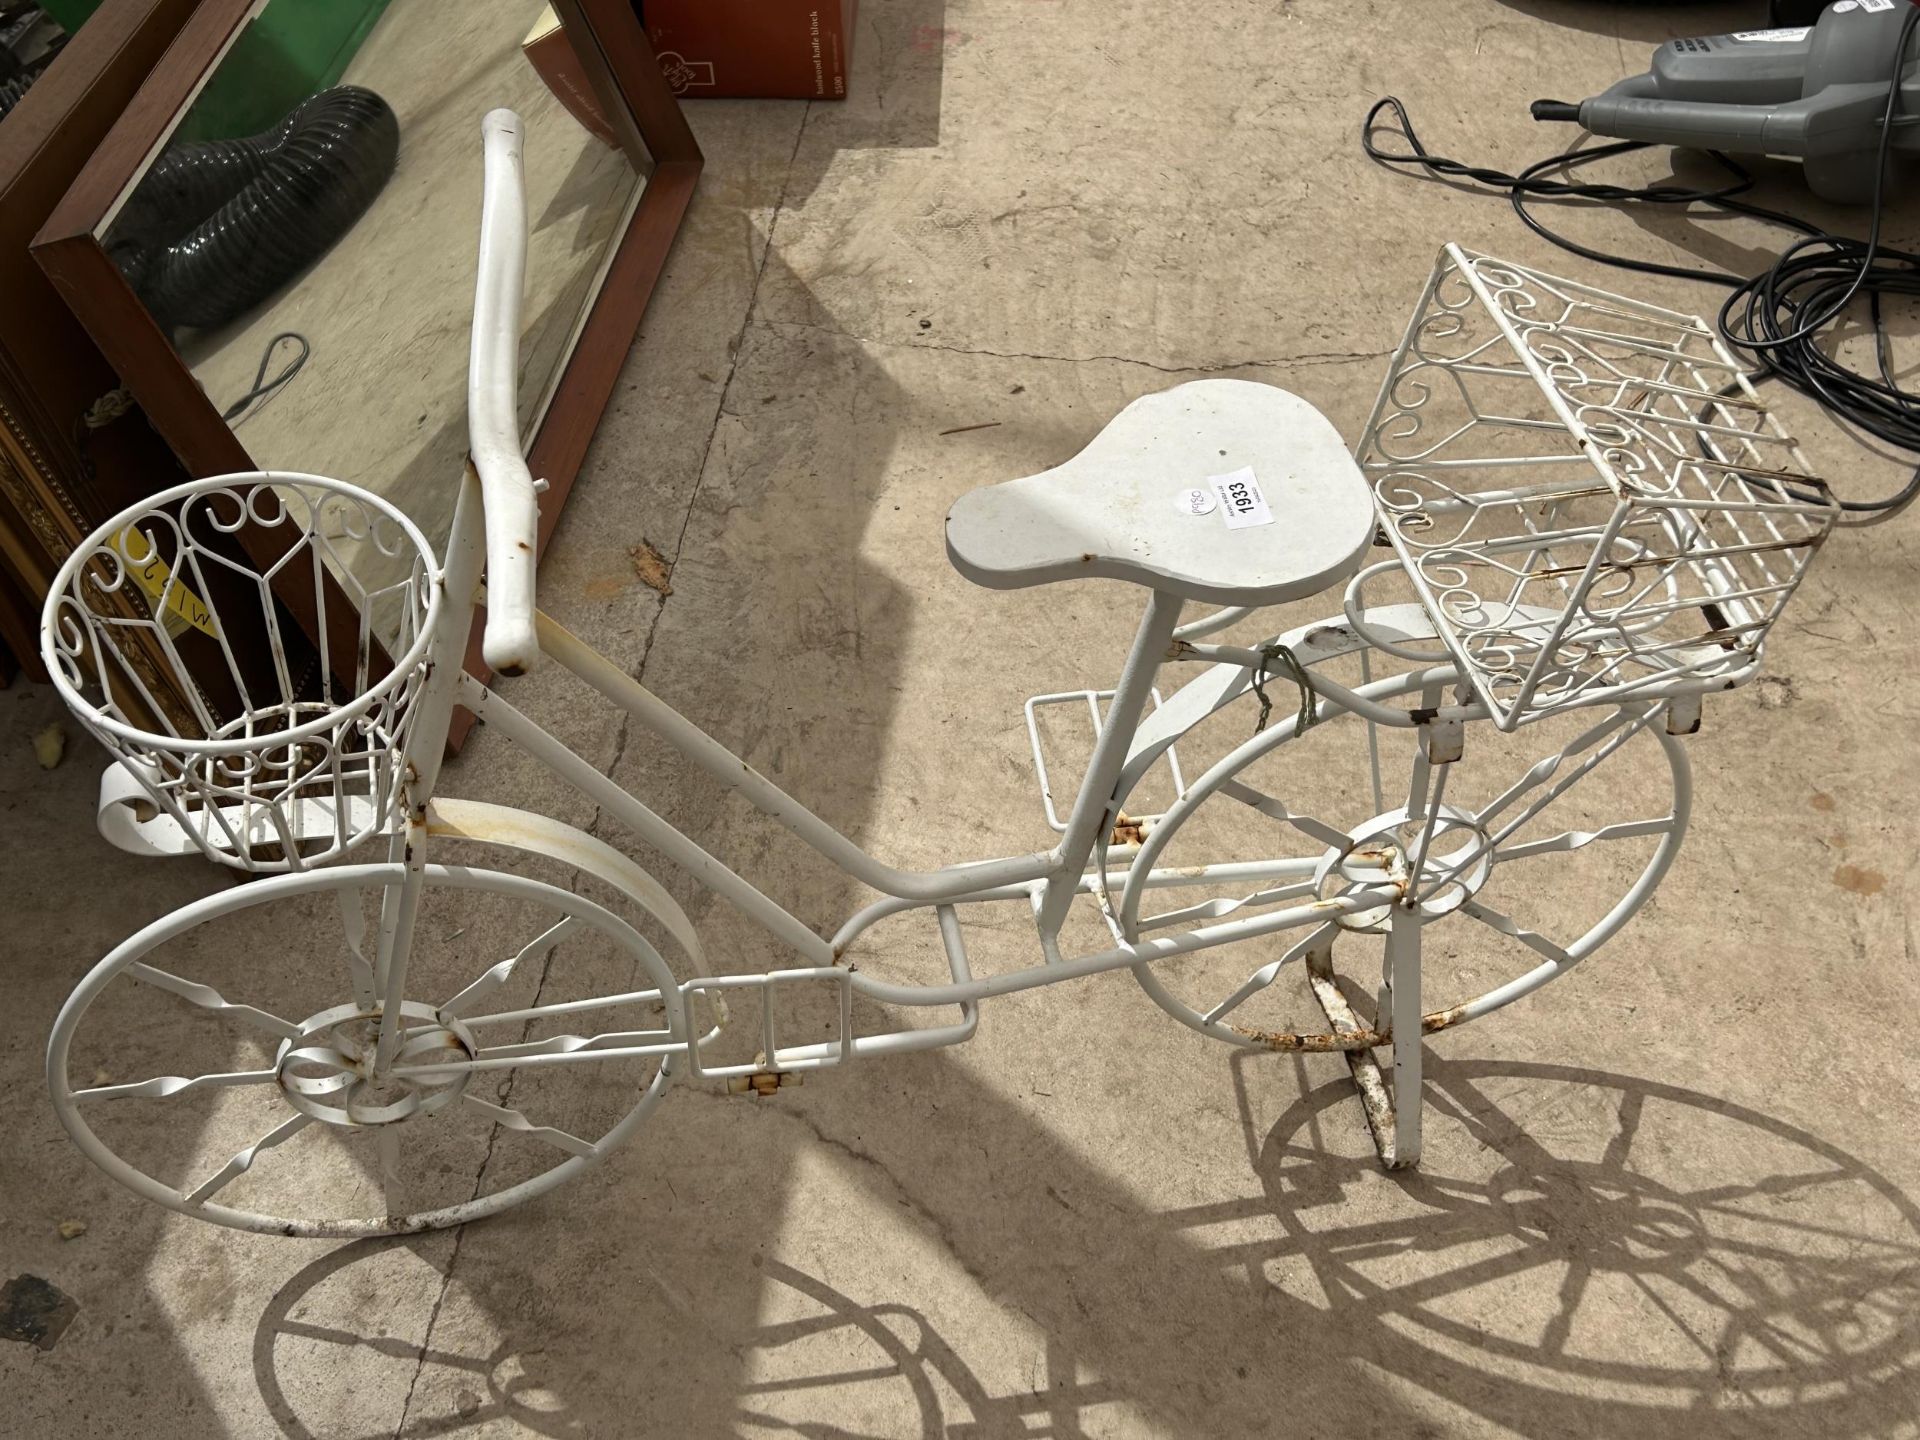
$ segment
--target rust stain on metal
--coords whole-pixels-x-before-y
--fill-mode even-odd
[[[1361,1095],[1364,1112],[1382,1161],[1390,1169],[1397,1168],[1395,1149],[1395,1121],[1393,1100],[1371,1046],[1361,1047],[1357,1042],[1363,1037],[1377,1034],[1361,1022],[1339,987],[1329,948],[1310,952],[1305,960],[1311,989],[1337,1036],[1351,1043],[1343,1050],[1350,1072]]]
[[[1700,639],[1702,643],[1718,643],[1723,649],[1734,650],[1739,648],[1738,642],[1751,635],[1754,627],[1729,627],[1721,629],[1712,629],[1702,632]]]
[[[1174,867],[1156,867],[1156,874],[1193,879],[1205,878],[1206,873],[1210,866],[1205,864]]]
[[[1347,1029],[1342,1016],[1329,1016],[1337,1028],[1327,1032],[1293,1032],[1271,1031],[1231,1024],[1226,1027],[1241,1036],[1271,1050],[1289,1053],[1353,1053],[1392,1044],[1392,1028],[1382,1030],[1361,1024],[1353,1017],[1354,1028]],[[1455,1005],[1422,1016],[1421,1034],[1431,1034],[1454,1026],[1468,1019],[1464,1005]],[[1312,984],[1316,994],[1322,998],[1323,1008],[1328,1008],[1327,999],[1321,994],[1324,981]],[[1339,1006],[1350,1016],[1344,997],[1340,997]]]
[[[1122,810],[1117,814],[1109,840],[1109,845],[1138,845],[1144,842],[1146,830],[1144,822],[1130,817]]]
[[[749,1075],[731,1077],[728,1081],[728,1092],[735,1094],[749,1094],[763,1098],[771,1096],[782,1088],[797,1088],[805,1082],[803,1072],[760,1071]]]
[[[1830,484],[1820,477],[1799,471],[1766,466],[1740,461],[1721,460],[1705,455],[1688,456],[1686,463],[1697,467],[1718,469],[1723,472],[1736,473],[1747,478],[1760,478],[1811,485],[1824,491],[1831,489]]]
[[[1313,1033],[1267,1031],[1256,1028],[1229,1024],[1228,1029],[1266,1048],[1281,1052],[1332,1053],[1368,1049],[1387,1043],[1390,1037],[1369,1029],[1348,1033],[1319,1032]]]
[[[643,537],[641,543],[629,549],[628,554],[636,575],[642,583],[663,597],[673,594],[670,578],[672,565],[649,540]]]

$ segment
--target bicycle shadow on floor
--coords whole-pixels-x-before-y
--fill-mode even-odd
[[[1729,1436],[1880,1433],[1911,1415],[1920,1358],[1920,1208],[1876,1170],[1810,1132],[1695,1090],[1570,1066],[1475,1060],[1429,1062],[1430,1156],[1418,1174],[1380,1173],[1345,1076],[1304,1087],[1271,1124],[1255,1120],[1258,1089],[1289,1089],[1306,1070],[1262,1055],[1229,1062],[1259,1189],[1237,1200],[1152,1215],[1058,1139],[1034,1131],[944,1056],[898,1061],[913,1086],[940,1085],[940,1113],[912,1137],[864,1130],[879,1108],[849,1085],[797,1117],[756,1113],[748,1125],[825,1131],[824,1147],[802,1136],[762,1168],[790,1175],[830,1147],[836,1168],[879,1207],[916,1211],[980,1291],[1045,1337],[1035,1372],[1012,1385],[998,1339],[917,1269],[911,1249],[874,1234],[868,1271],[826,1255],[803,1266],[761,1251],[782,1224],[782,1196],[766,1192],[755,1227],[701,1182],[648,1226],[659,1256],[691,1246],[706,1293],[686,1292],[684,1273],[604,1255],[601,1263],[651,1283],[607,1287],[596,1335],[551,1325],[552,1307],[530,1304],[524,1275],[463,1266],[459,1283],[489,1320],[486,1343],[430,1346],[422,1372],[456,1378],[452,1411],[406,1428],[423,1436],[506,1422],[546,1436],[617,1434],[645,1413],[651,1433],[984,1436],[1106,1434],[1121,1417],[1166,1435],[1315,1434],[1330,1419],[1360,1435],[1414,1434],[1450,1408],[1531,1436]],[[396,1242],[362,1242],[309,1265],[277,1295],[256,1330],[254,1373],[271,1412],[293,1440],[337,1440],[337,1431],[306,1429],[292,1396],[351,1348],[390,1344],[347,1323],[302,1319],[350,1293],[354,1267]],[[994,1127],[1019,1160],[985,1180],[911,1174],[890,1153],[959,1146],[982,1125]],[[586,1244],[621,1227],[613,1193],[550,1202],[588,1205],[571,1229]],[[621,1203],[649,1205],[658,1185],[627,1178]],[[872,1135],[873,1151],[847,1149],[846,1135]]]
[[[762,1101],[680,1086],[628,1148],[549,1199],[441,1241],[348,1247],[283,1286],[255,1331],[254,1376],[276,1422],[290,1437],[343,1440],[339,1377],[406,1397],[402,1434],[729,1435],[750,1427],[822,1435],[1075,1435],[1126,1429],[1184,1436],[1427,1433],[1455,1407],[1526,1434],[1638,1439],[1664,1425],[1731,1437],[1896,1415],[1918,1343],[1901,1328],[1854,1347],[1847,1327],[1910,1304],[1920,1221],[1892,1184],[1813,1137],[1683,1091],[1596,1073],[1434,1067],[1428,1169],[1404,1181],[1378,1172],[1339,1061],[1224,1060],[1114,975],[995,1010],[969,1053],[907,1055]],[[944,570],[939,518],[962,489],[1059,460],[1158,374],[866,344],[804,328],[750,324],[641,680],[836,825],[907,867],[1030,848],[1041,829],[1016,689],[1096,682],[1121,656],[1136,596],[1053,591],[981,598]],[[635,729],[614,746],[616,777],[813,925],[830,931],[863,898],[856,887]],[[1829,1250],[1772,1239],[1738,1282],[1740,1207],[1790,1205],[1824,1165],[1859,1192]],[[737,971],[793,962],[729,908],[663,867],[713,953]],[[969,926],[980,973],[1033,959],[1029,923]],[[1767,1143],[1706,1148],[1736,1170],[1708,1180],[1691,1173],[1690,1127],[1740,1122]],[[903,941],[874,961],[940,975],[938,938],[903,921]],[[1330,409],[1357,404],[1331,369],[1287,381]],[[370,1318],[369,1297],[416,1327],[403,1342]],[[1230,1164],[1240,1127],[1249,1135],[1249,1170]],[[1695,1266],[1712,1270],[1705,1296],[1685,1292]],[[557,690],[543,709],[582,729]],[[1606,1147],[1626,1129],[1631,1172]],[[910,664],[918,647],[939,646],[940,666]],[[1520,1305],[1503,1287],[1545,1285]],[[950,429],[1002,414],[1004,428]]]
[[[1522,1434],[1661,1435],[1683,1422],[1692,1436],[1878,1432],[1911,1415],[1920,1393],[1920,1206],[1876,1169],[1815,1134],[1750,1108],[1669,1083],[1556,1064],[1428,1056],[1426,1094],[1431,1145],[1419,1171],[1391,1177],[1399,1195],[1380,1216],[1355,1224],[1345,1202],[1380,1173],[1343,1078],[1306,1090],[1261,1134],[1252,1125],[1245,1074],[1257,1056],[1233,1061],[1261,1200],[1175,1215],[1175,1225],[1193,1230],[1271,1216],[1278,1233],[1213,1249],[1253,1285],[1316,1293],[1334,1350],[1350,1344],[1383,1368]]]
[[[1046,1392],[995,1396],[923,1309],[895,1299],[864,1304],[800,1269],[774,1260],[763,1267],[767,1285],[806,1310],[805,1316],[753,1326],[736,1347],[787,1371],[741,1385],[731,1412],[717,1406],[710,1420],[724,1434],[752,1428],[822,1435],[852,1434],[829,1419],[811,1423],[795,1416],[795,1403],[821,1417],[844,1409],[848,1391],[867,1391],[863,1406],[874,1409],[872,1391],[889,1391],[910,1427],[898,1433],[927,1436],[1049,1433],[1032,1428],[1036,1421],[1115,1401],[1119,1391],[1098,1381],[1050,1388]],[[278,1372],[284,1356],[296,1346],[367,1347],[410,1360],[418,1357],[411,1345],[295,1318],[302,1305],[356,1263],[410,1242],[372,1239],[342,1247],[308,1266],[276,1293],[256,1332],[252,1363],[264,1403],[288,1440],[322,1440],[305,1422]],[[488,1353],[470,1356],[429,1348],[423,1363],[467,1376],[469,1397],[452,1418],[406,1429],[407,1435],[426,1436],[509,1423],[537,1435],[598,1434],[611,1417],[582,1417],[537,1379],[530,1383],[526,1355],[504,1341]],[[368,1430],[367,1440],[387,1436],[384,1430]],[[970,1419],[953,1424],[956,1407]]]

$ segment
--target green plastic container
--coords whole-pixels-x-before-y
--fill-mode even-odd
[[[336,84],[390,0],[272,0],[247,26],[193,106],[174,138],[186,140],[246,137],[268,130],[310,94]],[[70,33],[77,31],[103,0],[41,0],[42,7]]]

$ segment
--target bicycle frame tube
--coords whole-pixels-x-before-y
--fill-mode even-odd
[[[469,374],[469,426],[473,457],[462,480],[442,579],[449,600],[409,740],[404,830],[393,838],[391,859],[407,863],[412,880],[425,859],[427,810],[457,699],[816,965],[835,963],[839,949],[464,671],[460,648],[478,598],[481,556],[498,592],[488,618],[486,652],[495,667],[516,674],[542,651],[849,875],[897,902],[939,906],[1025,886],[1032,896],[1046,959],[1058,964],[1054,941],[1110,818],[1111,800],[1155,678],[1177,627],[1182,601],[1171,593],[1151,593],[1062,839],[1052,850],[913,873],[885,864],[857,845],[564,628],[532,609],[532,481],[526,477],[512,401],[526,229],[519,171],[519,120],[509,111],[495,111],[485,120],[486,183]],[[418,886],[411,882],[384,905],[378,985],[392,997],[404,990],[405,953]],[[397,1034],[390,1023],[381,1034],[381,1061],[389,1059]]]
[[[1181,600],[1169,592],[1154,591],[1115,690],[1079,792],[1055,855],[1063,860],[1061,869],[1050,878],[1036,910],[1042,943],[1050,953],[1073,898],[1079,878],[1096,843],[1105,836],[1113,820],[1109,807],[1133,738],[1150,696],[1158,667],[1166,657],[1182,606]]]
[[[953,866],[926,873],[903,872],[874,858],[589,646],[542,613],[535,618],[542,651],[673,746],[724,787],[734,791],[849,874],[888,895],[930,903],[955,899],[998,886],[1041,878],[1062,869],[1061,850]]]
[[[479,681],[457,675],[458,698],[489,725],[587,797],[814,965],[833,965],[871,923],[908,910],[960,903],[1032,898],[1044,941],[1060,924],[1045,909],[1050,903],[1062,918],[1075,895],[1092,889],[1084,874],[1160,658],[1165,656],[1181,603],[1174,597],[1157,595],[1150,601],[1061,843],[1053,851],[963,864],[921,873],[901,871],[876,859],[582,641],[545,615],[536,617],[542,653],[627,712],[714,778],[851,875],[887,897],[855,913],[829,941]],[[1062,962],[1048,945],[1048,962],[1011,988],[1132,964],[1140,957],[1127,948]],[[1252,863],[1186,870],[1150,879],[1148,885],[1198,884],[1210,879],[1261,878],[1297,867]],[[947,986],[944,999],[917,1003],[955,1003]],[[1224,932],[1199,943],[1222,943]]]
[[[487,120],[487,185],[469,383],[470,428],[474,458],[463,477],[442,578],[448,600],[409,740],[404,828],[393,837],[391,858],[407,865],[408,883],[390,892],[383,907],[380,956],[374,979],[397,1016],[427,839],[428,809],[455,703],[459,701],[815,966],[831,966],[865,926],[893,908],[941,907],[941,928],[952,960],[964,970],[953,903],[1026,896],[1033,906],[1046,963],[1029,975],[995,977],[993,984],[1011,989],[1132,963],[1140,958],[1132,946],[1063,963],[1054,942],[1075,896],[1088,888],[1084,871],[1112,821],[1112,802],[1159,665],[1169,657],[1183,602],[1171,593],[1151,592],[1061,840],[1049,851],[909,873],[875,858],[552,619],[532,611],[531,547],[522,541],[532,511],[511,401],[525,223],[519,196],[517,118],[498,111]],[[482,556],[501,589],[487,628],[487,657],[512,674],[542,651],[847,874],[888,898],[857,913],[830,942],[462,669],[461,643],[471,627]],[[389,1019],[380,1036],[379,1060],[385,1066],[397,1040],[397,1021]],[[1229,610],[1199,629],[1216,628],[1234,613]]]
[[[928,872],[907,872],[888,865],[868,853],[551,618],[536,616],[541,651],[670,744],[724,787],[735,792],[855,878],[888,896],[921,904],[937,904],[977,897],[1005,886],[1058,878],[1078,882],[1154,672],[1178,613],[1178,600],[1156,596],[1133,646],[1105,731],[1062,841],[1053,851],[956,865]],[[466,676],[460,697],[479,715],[577,786],[615,809],[641,834],[792,941],[799,936],[772,914],[772,902],[517,711],[490,688]]]

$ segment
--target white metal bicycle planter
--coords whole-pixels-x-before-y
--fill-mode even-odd
[[[486,123],[487,181],[469,388],[471,446],[444,567],[406,516],[366,490],[318,477],[262,473],[190,483],[117,517],[67,562],[46,608],[42,642],[63,697],[116,758],[103,780],[100,825],[121,847],[280,873],[193,904],[144,929],[95,966],[61,1011],[48,1048],[52,1100],[77,1144],[120,1182],[171,1209],[240,1228],[300,1235],[368,1235],[452,1225],[506,1209],[575,1176],[627,1138],[681,1075],[764,1090],[807,1070],[968,1040],[985,999],[1107,971],[1127,969],[1162,1008],[1202,1033],[1244,1047],[1346,1053],[1385,1164],[1411,1166],[1419,1155],[1420,1036],[1489,1013],[1563,974],[1620,930],[1667,873],[1687,824],[1690,779],[1679,736],[1698,727],[1701,695],[1751,678],[1766,635],[1837,509],[1702,322],[1447,247],[1354,456],[1307,403],[1263,384],[1206,380],[1134,402],[1081,454],[1053,471],[966,495],[948,516],[948,553],[964,575],[999,589],[1098,576],[1144,587],[1146,611],[1114,689],[1037,698],[1027,710],[1045,788],[1041,713],[1059,701],[1091,707],[1098,731],[1073,803],[1047,851],[910,874],[875,859],[532,606],[535,488],[518,448],[513,386],[525,233],[517,119],[498,111]],[[513,675],[544,653],[879,898],[822,935],[460,668],[486,554],[486,658]],[[715,974],[683,906],[631,858],[580,830],[529,812],[434,795],[454,706],[465,705],[696,883],[728,901],[802,962],[768,972]],[[343,574],[390,576],[353,597],[391,640],[392,669],[376,677],[366,623],[351,694],[250,696],[226,642],[244,627],[276,627],[266,568],[236,565],[222,536],[280,521]],[[260,955],[241,981],[314,992],[288,1013],[151,962],[268,906],[275,933],[323,952],[317,968]],[[409,1166],[432,1166],[437,1134],[464,1119],[533,1142],[499,1189],[448,1204],[408,1205]],[[194,688],[188,649],[226,659],[245,708],[160,725],[127,639],[141,626]],[[945,958],[938,983],[893,983],[860,967],[870,928],[900,913],[931,911]],[[239,1106],[247,1143],[184,1179],[165,1117],[208,1095]],[[1034,964],[976,977],[965,921],[994,903],[1029,908],[1039,942]],[[606,956],[613,982],[573,1000],[506,1005],[508,990],[578,946]],[[1423,1003],[1443,959],[1442,922],[1526,954],[1514,975],[1460,966],[1464,995]],[[537,1112],[547,1078],[618,1071],[607,1120],[569,1130]],[[615,897],[607,904],[528,875],[433,860],[451,839],[557,862]],[[1343,613],[1241,646],[1210,640],[1261,611],[1346,585]],[[1157,814],[1128,813],[1150,774],[1211,726],[1231,739]],[[314,1129],[374,1149],[373,1179],[325,1154],[274,1183],[265,1152]],[[1248,1023],[1295,961],[1325,1016],[1313,1029]],[[239,1036],[242,1057],[178,1063],[154,1037],[152,990],[175,996],[198,1054]],[[1373,1013],[1340,986],[1332,951],[1374,937],[1383,955]],[[1492,904],[1490,887],[1517,868],[1548,901],[1543,921]],[[862,1026],[855,1005],[952,1009],[934,1026]],[[430,942],[464,972],[432,989],[424,913],[475,917]],[[220,590],[246,597],[185,636],[171,614]],[[783,1021],[810,994],[827,1038],[784,1041]],[[151,1116],[104,1140],[96,1118],[144,1102]],[[1077,950],[1067,937],[1092,907],[1111,943]],[[1299,688],[1300,711],[1265,722],[1269,685]],[[752,1025],[751,1058],[724,1059],[734,1011]],[[157,581],[145,620],[123,618],[139,572]],[[1278,796],[1262,767],[1301,756],[1283,772],[1313,803]],[[1182,662],[1200,673],[1158,704],[1158,671]],[[502,907],[537,917],[511,936],[482,923]],[[383,862],[330,864],[361,843],[385,843]],[[1562,884],[1551,867],[1599,856],[1591,877]],[[1367,590],[1399,580],[1412,599],[1369,604]],[[1383,538],[1395,558],[1357,569]],[[1182,623],[1191,602],[1225,607]],[[1391,1046],[1390,1084],[1372,1053]]]

